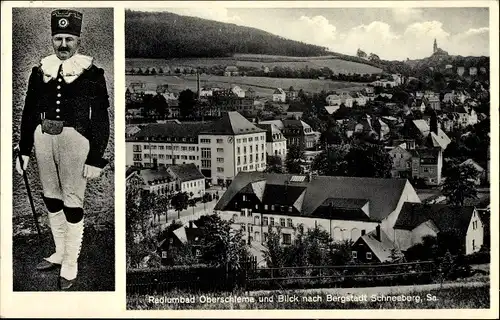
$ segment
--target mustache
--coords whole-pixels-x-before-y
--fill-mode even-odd
[[[61,52],[69,52],[70,50],[70,49],[66,47],[65,47],[58,48],[58,51]]]

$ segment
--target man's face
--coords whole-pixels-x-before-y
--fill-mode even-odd
[[[60,60],[64,60],[68,59],[74,55],[77,51],[80,45],[80,37],[69,34],[57,34],[52,37],[52,42],[55,53]]]

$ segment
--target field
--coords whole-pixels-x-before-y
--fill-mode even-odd
[[[126,59],[126,69],[151,67],[172,66],[187,66],[191,67],[202,66],[206,67],[215,66],[235,66],[260,68],[263,66],[271,68],[275,66],[285,67],[289,67],[293,69],[303,69],[307,67],[313,69],[319,69],[325,67],[329,68],[335,73],[341,73],[346,74],[350,73],[367,74],[380,73],[383,69],[360,63],[342,60],[333,56],[313,57],[291,57],[260,55],[238,54],[232,57],[208,58],[196,58],[174,59],[163,60],[161,59]]]
[[[281,291],[269,292],[206,294],[199,293],[195,294],[184,292],[171,292],[166,294],[154,296],[159,302],[149,301],[151,296],[137,295],[127,297],[127,310],[198,309],[211,309],[215,310],[228,309],[330,309],[446,309],[450,308],[465,309],[484,309],[490,307],[490,285],[478,283],[474,286],[459,285],[440,289],[436,284],[433,289],[417,290],[417,286],[412,291],[401,291],[395,286],[392,291],[384,292],[362,291],[351,289],[347,291],[326,290],[318,291]],[[239,302],[211,301],[205,297],[216,298],[228,296],[246,298]],[[328,295],[346,299],[351,296],[359,297],[366,295],[366,301],[360,299],[348,301],[336,301],[328,300]],[[167,300],[180,297],[191,298],[193,302],[183,303]],[[279,301],[279,295],[290,297],[296,296],[299,301]],[[399,298],[400,301],[376,300],[385,296]],[[318,297],[322,300],[304,300],[303,297]],[[402,297],[412,297],[411,301],[402,301]],[[159,298],[165,299],[163,304]]]
[[[220,76],[200,75],[200,86],[204,86],[223,87],[228,88],[232,85],[237,85],[246,90],[251,87],[255,90],[257,96],[262,97],[271,97],[275,89],[279,87],[287,89],[292,85],[296,91],[302,89],[306,92],[334,91],[339,89],[348,90],[360,90],[365,85],[360,83],[310,79],[271,78],[267,77],[240,77],[232,76],[230,77]],[[168,84],[170,89],[175,92],[179,92],[186,89],[196,90],[196,76],[192,75],[165,76],[165,75],[146,76],[136,75],[126,75],[126,82],[127,86],[133,82],[146,82],[146,87],[150,90],[155,90],[157,84]]]

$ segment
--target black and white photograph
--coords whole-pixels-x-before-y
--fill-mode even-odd
[[[113,103],[114,19],[113,8],[30,8],[12,8],[12,81],[13,177],[12,216],[13,234],[12,255],[13,291],[115,291],[114,216],[114,107]]]
[[[238,8],[218,3],[180,8],[130,8],[125,10],[126,278],[127,310],[244,309],[489,309],[490,305],[490,31],[489,7],[403,8]]]

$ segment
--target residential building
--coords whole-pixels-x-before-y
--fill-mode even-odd
[[[399,85],[396,81],[391,81],[384,79],[380,79],[382,80],[377,80],[371,83],[374,87],[378,87],[391,88],[395,87]]]
[[[335,106],[339,107],[342,102],[340,96],[336,94],[331,94],[326,97],[326,101],[329,107],[330,106]]]
[[[344,91],[340,93],[341,103],[343,103],[346,107],[351,108],[352,108],[353,104],[355,100],[349,93]]]
[[[394,255],[401,257],[402,254],[395,244],[380,227],[378,224],[374,230],[365,234],[358,238],[352,247],[352,259],[357,262],[368,263],[375,263],[392,262]]]
[[[359,106],[365,106],[368,100],[368,97],[365,96],[358,92],[351,92],[350,94],[351,96],[357,104]]]
[[[204,87],[200,89],[199,94],[200,97],[209,97],[213,96],[213,90],[210,88]]]
[[[224,76],[239,76],[239,72],[237,67],[235,66],[227,66],[224,71]]]
[[[266,131],[266,154],[269,156],[278,156],[282,157],[282,160],[285,160],[287,151],[287,140],[283,134],[278,127],[274,124],[257,124],[258,127]]]
[[[375,91],[374,87],[368,86],[364,87],[363,89],[367,96],[371,96],[374,95]]]
[[[415,179],[423,179],[427,185],[434,185],[432,186],[440,185],[442,181],[443,151],[439,148],[419,148],[410,151],[412,156],[411,157],[411,176]]]
[[[328,105],[324,107],[328,114],[330,115],[334,113],[338,110],[340,109],[340,105]]]
[[[358,134],[362,134],[376,140],[384,140],[390,132],[390,129],[388,125],[377,117],[373,118],[370,115],[366,114],[355,126],[354,132]]]
[[[293,90],[289,90],[285,92],[286,94],[286,101],[293,101],[297,99],[298,97],[298,91],[295,91],[292,87],[291,89]]]
[[[444,151],[451,141],[450,139],[439,126],[437,115],[434,121],[431,116],[430,125],[424,120],[411,120],[410,123],[411,128],[409,129],[414,132],[410,134],[410,138],[415,138],[415,134],[420,134],[422,138],[426,140],[427,145],[430,147],[439,147]]]
[[[224,219],[234,219],[233,228],[241,229],[249,242],[266,242],[269,227],[278,226],[282,227],[282,243],[291,244],[296,234],[295,227],[301,224],[307,229],[316,226],[327,232],[335,241],[350,240],[355,241],[362,235],[374,230],[376,226],[394,213],[398,213],[404,202],[421,202],[409,181],[402,179],[387,179],[280,174],[274,174],[258,172],[240,172],[213,209]],[[391,226],[389,221],[381,224]]]
[[[165,195],[170,194],[176,191],[175,183],[172,177],[169,173],[165,168],[132,168],[131,173],[127,175],[127,185],[134,185],[136,188],[144,190],[157,195]]]
[[[240,98],[244,98],[245,96],[245,90],[244,90],[238,86],[234,86],[231,88],[231,92],[236,96]]]
[[[126,102],[130,103],[131,102],[137,102],[142,101],[146,86],[146,84],[142,82],[133,82],[127,87],[126,92]]]
[[[286,100],[286,95],[285,91],[281,88],[277,88],[273,93],[273,102],[283,102],[283,104]]]
[[[426,100],[426,105],[432,109],[437,111],[441,110],[441,108],[440,101],[438,96],[431,96],[433,97],[428,97]]]
[[[392,164],[391,175],[394,178],[411,178],[412,156],[411,152],[403,147],[405,145],[398,145],[388,152],[392,160]]]
[[[484,227],[480,217],[476,209],[471,206],[460,207],[442,204],[405,203],[402,207],[397,220],[394,226],[394,241],[396,245],[400,250],[405,251],[412,246],[421,242],[425,236],[436,236],[440,233],[443,232],[456,237],[459,252],[467,255],[479,251],[484,242]]]
[[[195,164],[191,163],[192,164],[174,165],[169,166],[166,170],[172,178],[175,183],[176,190],[181,192],[185,192],[192,198],[201,198],[205,193],[205,177],[196,166]]]
[[[191,248],[193,256],[200,259],[202,256],[204,248],[203,241],[203,230],[196,225],[193,221],[188,221],[183,225],[166,235],[166,237],[159,242],[158,247],[158,253],[161,257],[161,263],[165,265],[168,264],[170,251],[174,248],[180,248],[185,245],[189,245],[189,248]]]
[[[201,171],[206,177],[211,177],[212,184],[229,185],[234,177],[241,171],[263,171],[266,167],[266,131],[257,127],[237,112],[224,112],[221,118],[202,130],[198,136],[198,144],[200,149]]]
[[[318,136],[312,129],[308,124],[301,120],[287,119],[282,120],[272,120],[259,122],[262,124],[272,124],[276,125],[283,134],[287,140],[287,146],[289,147],[292,145],[300,145],[307,149],[315,147],[319,140]]]
[[[459,106],[455,106],[452,108],[452,112],[453,116],[452,119],[454,122],[454,126],[464,128],[468,126],[474,125],[478,123],[478,116],[474,108],[466,106],[461,105]]]

